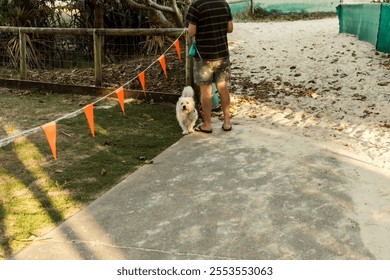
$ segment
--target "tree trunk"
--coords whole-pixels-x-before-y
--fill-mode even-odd
[[[94,18],[94,27],[97,28],[104,28],[104,10],[103,6],[100,2],[99,0],[93,0]]]

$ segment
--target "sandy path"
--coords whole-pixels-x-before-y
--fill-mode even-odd
[[[342,143],[349,152],[355,152],[363,161],[385,169],[390,169],[390,82],[389,55],[376,52],[371,44],[360,41],[354,36],[338,33],[338,18],[309,21],[256,23],[235,23],[234,32],[229,37],[232,65],[232,93],[257,96],[261,84],[265,81],[271,83],[273,90],[268,92],[267,100],[242,104],[236,113],[241,117],[250,117],[262,122],[262,125],[283,126],[294,132],[323,140],[336,141]],[[245,79],[253,86],[242,87]],[[296,94],[299,87],[301,94]]]

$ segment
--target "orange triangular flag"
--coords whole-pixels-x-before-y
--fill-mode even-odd
[[[142,86],[145,96],[146,96],[145,89],[145,73],[144,71],[140,73],[138,77]]]
[[[167,75],[166,66],[166,62],[165,55],[161,55],[163,56],[160,56],[159,61],[166,77],[168,78]]]
[[[118,99],[120,105],[122,110],[123,114],[125,114],[124,107],[124,89],[125,88],[121,87],[120,88],[116,90],[116,92]]]
[[[90,129],[92,136],[95,137],[94,124],[94,112],[93,107],[94,109],[94,103],[90,104],[85,107],[84,108],[84,112],[86,116]]]
[[[51,149],[53,156],[55,160],[57,159],[56,148],[56,124],[55,122],[51,122],[42,126],[43,131],[44,130],[46,137]]]
[[[176,41],[174,43],[178,56],[181,61],[181,54],[180,47],[180,43],[178,39],[176,39]]]

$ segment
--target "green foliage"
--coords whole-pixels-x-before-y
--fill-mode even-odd
[[[54,0],[45,1],[41,0],[1,0],[0,5],[1,8],[0,13],[0,23],[3,25],[26,27],[36,26],[41,27],[49,26],[51,19],[53,15],[52,5],[54,4]]]
[[[50,5],[54,4],[54,0],[50,1],[34,0],[1,0],[0,5],[0,24],[6,26],[29,27],[46,27],[50,26],[53,18],[54,12]],[[32,67],[37,67],[41,64],[37,45],[39,40],[33,36],[29,35],[27,37],[27,47],[26,51],[27,63]],[[10,64],[16,67],[19,65],[19,51],[20,47],[18,34],[14,34],[9,40],[6,46],[2,46],[5,50],[10,60]]]

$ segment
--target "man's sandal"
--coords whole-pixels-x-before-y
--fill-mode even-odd
[[[223,123],[222,128],[224,131],[231,131],[232,129],[232,127],[231,124],[229,128],[225,128],[225,126]]]
[[[201,127],[201,125],[200,125],[194,129],[195,131],[205,133],[212,133],[212,130],[206,130]]]

